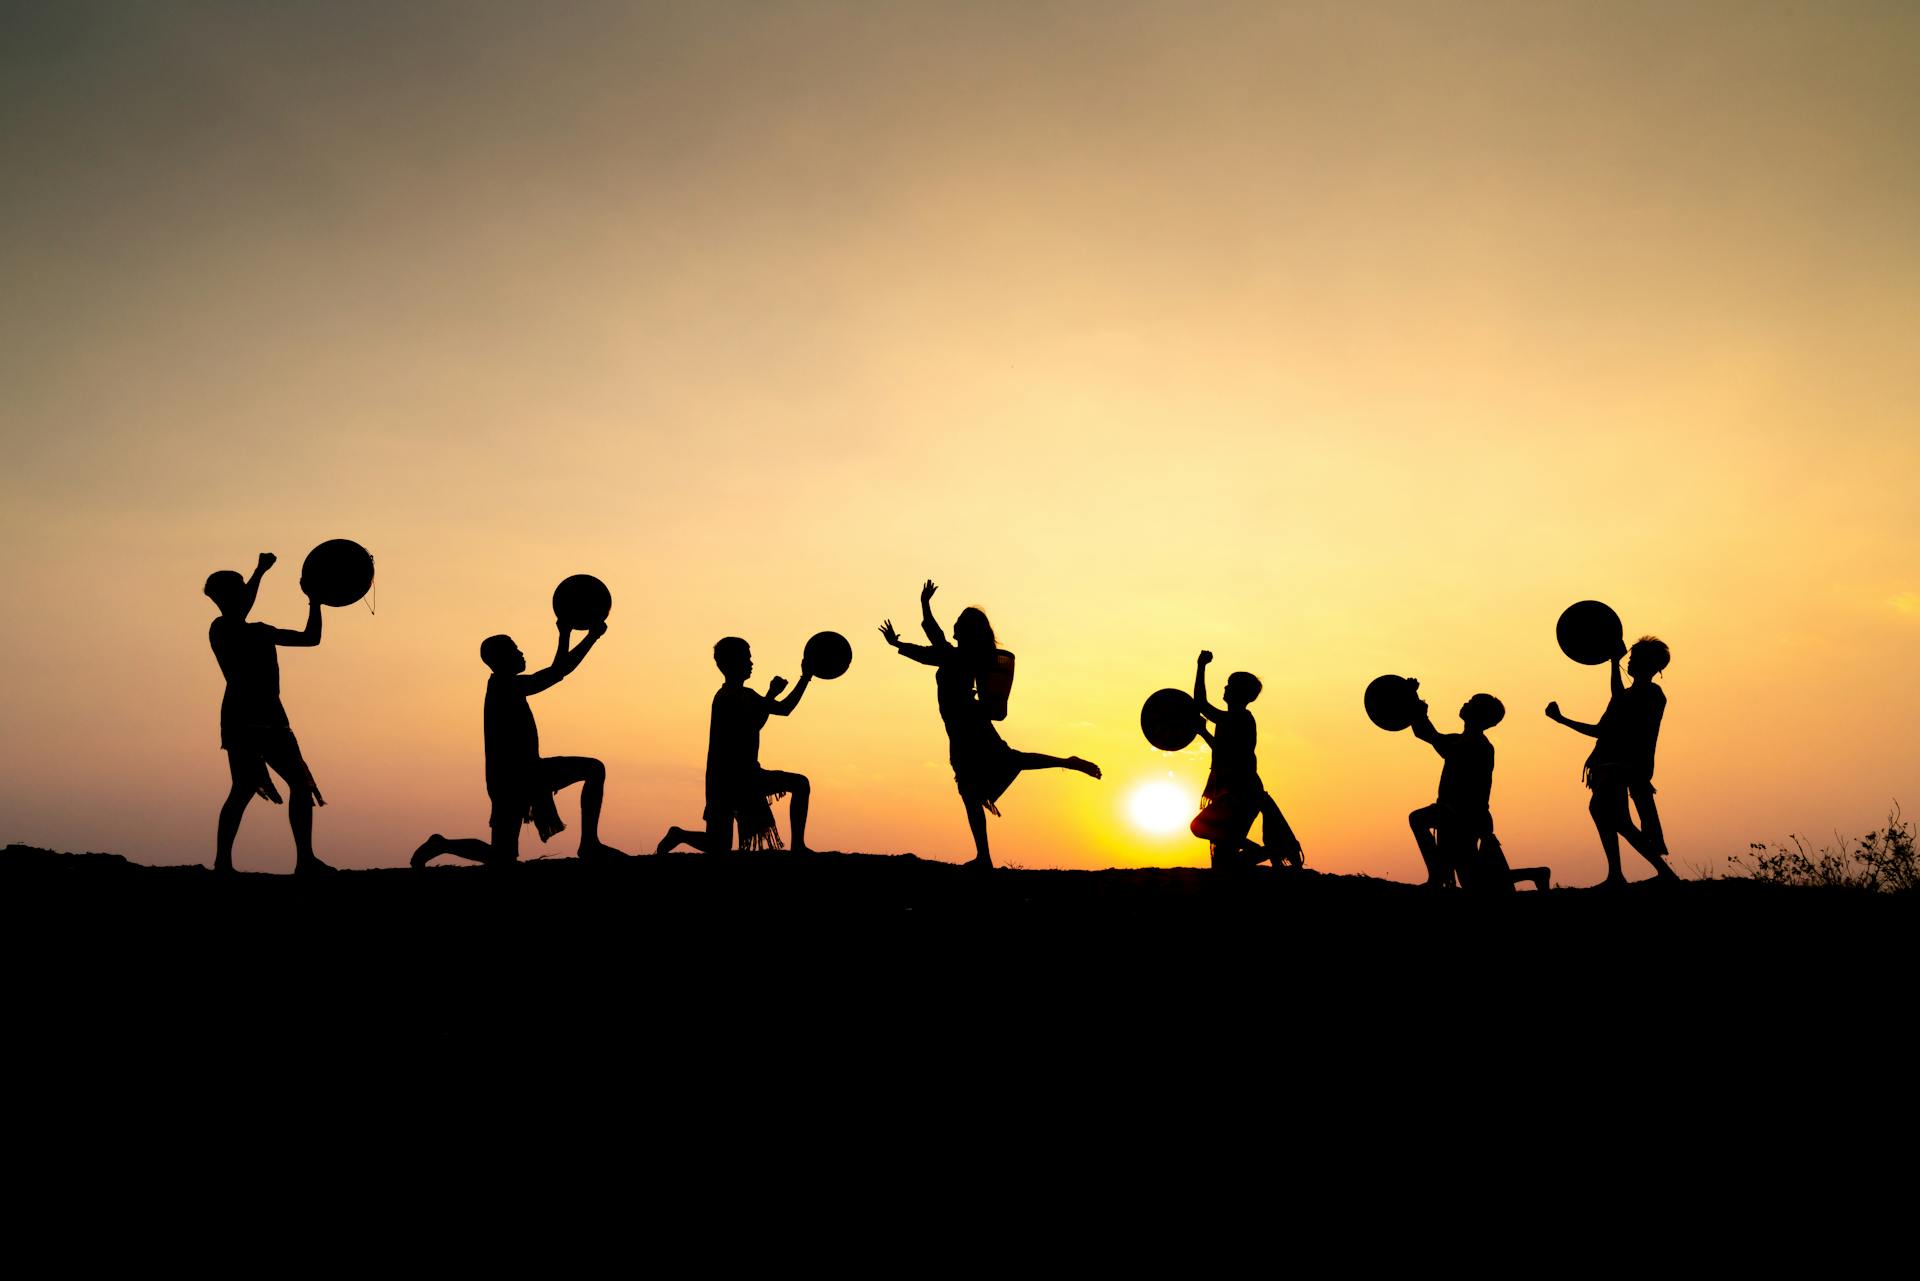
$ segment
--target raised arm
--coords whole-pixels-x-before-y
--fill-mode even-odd
[[[792,691],[786,698],[780,700],[779,695],[786,687],[785,678],[775,677],[770,683],[767,697],[769,715],[788,716],[794,710],[812,679],[812,674],[803,668],[798,684],[793,686]]]
[[[1548,718],[1589,737],[1598,737],[1599,729],[1597,725],[1575,721],[1562,714],[1556,701],[1549,703],[1545,711]]]
[[[920,600],[922,611],[922,626],[930,644],[940,647],[948,644],[947,638],[937,622],[932,612],[930,602],[937,589],[937,585],[930,578],[923,585],[920,595]]]
[[[1622,652],[1614,657],[1610,665],[1610,690],[1612,695],[1616,697],[1622,693],[1625,687],[1622,677],[1621,668],[1621,660],[1625,655],[1625,649],[1623,644]]]
[[[240,612],[240,618],[248,617],[256,600],[258,591],[264,575],[276,562],[277,558],[273,553],[261,552],[258,556],[255,570],[245,583],[245,596],[244,605]]]
[[[1213,659],[1212,651],[1201,651],[1197,660],[1193,697],[1196,710],[1204,717],[1217,723],[1222,713],[1207,701],[1205,686],[1206,669]]]
[[[890,620],[886,620],[879,629],[884,639],[900,654],[924,665],[938,665],[941,660],[939,653],[931,647],[905,642],[901,639]]]
[[[522,691],[529,695],[541,692],[557,684],[576,669],[589,651],[607,630],[606,622],[599,622],[588,629],[583,640],[569,648],[570,628],[563,623],[556,623],[558,636],[556,654],[552,663],[547,669],[520,677]]]
[[[1447,754],[1446,747],[1446,736],[1441,735],[1432,723],[1427,704],[1421,700],[1418,704],[1418,710],[1410,726],[1413,735],[1425,742],[1444,758]]]
[[[313,647],[320,643],[322,632],[322,606],[308,593],[309,613],[305,627],[300,631],[278,628],[270,629],[274,645],[286,647]],[[261,566],[257,570],[250,586],[256,588],[260,576],[273,562],[272,557],[263,553]],[[301,588],[303,592],[307,592],[307,585],[303,577]]]

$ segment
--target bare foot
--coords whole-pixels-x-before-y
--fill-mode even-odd
[[[413,852],[409,865],[414,868],[423,867],[440,852],[440,847],[444,840],[442,834],[434,833]]]
[[[1076,756],[1068,758],[1069,767],[1084,773],[1095,779],[1102,779],[1102,773],[1099,767],[1094,763]]]
[[[584,861],[599,862],[619,862],[633,857],[625,852],[602,843],[596,842],[589,844],[584,842],[579,848],[578,857]]]
[[[688,842],[689,833],[677,825],[670,827],[668,831],[661,839],[656,848],[656,855],[666,854],[680,844]]]
[[[316,856],[308,855],[307,857],[296,859],[295,875],[312,874],[324,874],[338,871],[333,866],[325,863]]]

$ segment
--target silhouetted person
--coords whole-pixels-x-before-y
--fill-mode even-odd
[[[1300,844],[1259,777],[1256,757],[1257,723],[1247,706],[1261,694],[1261,682],[1250,673],[1236,672],[1229,677],[1224,688],[1225,711],[1209,704],[1205,689],[1206,669],[1214,657],[1209,650],[1198,655],[1193,695],[1196,711],[1216,727],[1210,734],[1203,724],[1198,733],[1213,748],[1212,761],[1203,794],[1204,806],[1191,825],[1192,834],[1208,841],[1214,867],[1253,866],[1268,859],[1277,870],[1285,863],[1304,866]],[[1255,816],[1262,818],[1265,847],[1248,839]]]
[[[254,794],[280,805],[283,799],[267,770],[277,773],[288,788],[288,813],[295,844],[297,874],[334,870],[315,856],[312,846],[312,811],[324,802],[293,733],[281,701],[276,647],[317,647],[322,632],[321,605],[310,596],[306,628],[297,632],[248,621],[262,577],[277,559],[270,553],[261,553],[250,579],[228,569],[210,574],[203,590],[221,611],[209,628],[209,642],[226,681],[220,717],[222,745],[228,756],[232,785],[218,817],[214,871],[233,872],[232,847],[244,812]]]
[[[1428,873],[1427,886],[1438,888],[1453,887],[1457,874],[1460,887],[1469,890],[1509,890],[1521,880],[1531,880],[1540,891],[1547,888],[1550,870],[1544,867],[1509,869],[1493,832],[1490,798],[1495,752],[1485,732],[1504,719],[1504,705],[1491,694],[1475,694],[1460,709],[1463,733],[1441,735],[1433,725],[1424,700],[1411,726],[1414,735],[1429,744],[1444,760],[1436,803],[1411,812],[1409,821]]]
[[[809,852],[804,840],[810,794],[810,781],[801,774],[763,769],[759,762],[760,733],[769,716],[790,716],[813,678],[803,665],[800,681],[783,701],[778,696],[787,688],[784,678],[774,677],[764,697],[744,685],[753,668],[750,645],[739,637],[725,637],[714,645],[714,661],[726,679],[712,702],[706,776],[705,831],[672,826],[656,848],[662,855],[681,843],[709,853],[729,852],[736,824],[741,850],[780,849],[781,843],[770,802],[789,793],[794,852]]]
[[[1598,724],[1587,724],[1566,718],[1555,701],[1546,708],[1547,717],[1598,740],[1584,764],[1584,778],[1592,793],[1589,809],[1598,831],[1608,865],[1606,886],[1625,885],[1619,849],[1621,836],[1656,869],[1656,880],[1678,879],[1665,860],[1667,851],[1655,802],[1652,781],[1656,744],[1666,704],[1666,694],[1653,680],[1671,661],[1666,643],[1647,635],[1615,657],[1610,666],[1611,699]],[[1620,658],[1627,657],[1632,686],[1622,683]],[[1628,810],[1630,798],[1641,823],[1635,827]]]
[[[980,684],[993,681],[1000,669],[994,633],[985,613],[970,606],[957,617],[951,644],[932,615],[930,600],[938,588],[928,579],[921,591],[922,625],[929,642],[925,646],[902,641],[889,619],[882,624],[881,635],[902,655],[935,668],[938,708],[949,738],[950,760],[977,851],[971,866],[991,868],[985,813],[1000,814],[995,804],[1021,771],[1048,768],[1073,769],[1097,779],[1102,775],[1097,765],[1076,756],[1064,758],[1014,750],[1001,738],[992,721],[1004,715],[1004,703],[982,701]]]
[[[559,622],[557,649],[550,667],[527,676],[525,657],[510,636],[496,634],[482,642],[479,655],[491,671],[484,701],[484,731],[487,790],[492,803],[490,839],[448,838],[436,832],[417,848],[410,862],[419,868],[441,853],[488,864],[510,864],[518,861],[521,824],[533,823],[543,843],[565,828],[553,801],[555,792],[574,783],[582,783],[580,857],[586,860],[615,861],[628,855],[599,841],[598,828],[604,796],[605,768],[599,759],[577,756],[541,757],[537,726],[527,699],[551,688],[573,672],[607,629],[603,621],[587,629],[584,639],[569,649],[572,628]]]

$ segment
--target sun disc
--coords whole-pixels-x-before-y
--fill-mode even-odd
[[[1128,802],[1129,816],[1136,827],[1145,832],[1160,834],[1175,832],[1186,826],[1196,808],[1193,801],[1175,782],[1164,780],[1145,782],[1132,790]]]

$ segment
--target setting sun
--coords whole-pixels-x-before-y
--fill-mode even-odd
[[[1141,783],[1131,793],[1128,800],[1128,813],[1135,826],[1145,833],[1164,834],[1175,832],[1187,824],[1197,807],[1196,802],[1176,783],[1169,779]]]

